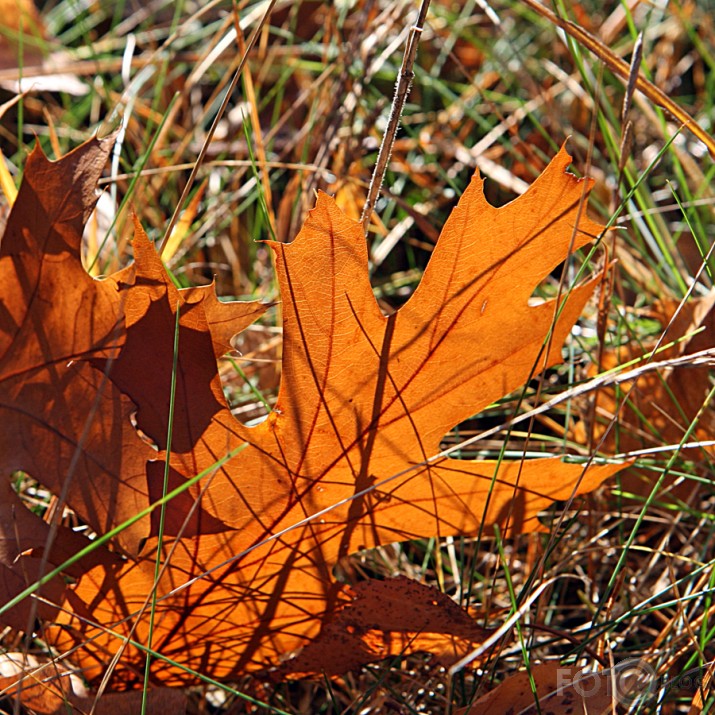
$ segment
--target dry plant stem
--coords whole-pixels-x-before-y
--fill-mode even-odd
[[[255,27],[247,43],[240,63],[226,91],[224,98],[207,134],[206,138],[172,216],[171,220],[157,249],[160,256],[178,220],[180,213],[197,175],[217,127],[231,99],[233,91],[237,84],[247,60],[248,56],[258,37],[277,0],[271,1],[259,23]]]
[[[267,157],[258,110],[258,102],[256,97],[252,75],[248,67],[244,79],[244,86],[248,101],[253,137],[255,143],[257,160],[265,166],[267,162]],[[267,219],[270,224],[270,232],[272,237],[277,236],[277,222],[273,206],[272,190],[268,171],[264,168],[260,174],[265,199]],[[239,49],[244,56],[248,55],[244,37],[240,27],[237,4],[234,0],[234,14],[236,37]]]
[[[624,126],[628,119],[633,94],[635,90],[638,77],[640,73],[640,68],[642,59],[643,39],[643,32],[639,32],[633,49],[626,90],[622,107],[621,121]]]
[[[569,579],[582,580],[580,576],[569,574],[563,574],[558,576],[551,578],[541,584],[511,616],[486,640],[476,649],[471,652],[449,668],[448,672],[451,678],[462,670],[476,659],[488,651],[501,639],[505,636],[547,588],[560,579]]]
[[[536,0],[522,0],[523,3],[561,29],[602,60],[611,71],[629,83],[633,82],[634,86],[650,100],[668,112],[696,137],[706,145],[711,157],[715,160],[715,140],[705,130],[701,128],[693,118],[664,92],[640,74],[632,80],[630,65],[615,54],[599,40],[581,27],[572,22],[563,19]]]
[[[631,104],[642,59],[643,39],[642,31],[637,37],[633,50],[630,66],[630,73],[623,102],[621,115],[622,133],[619,154],[618,167],[619,173],[617,186],[622,186],[624,168],[630,155],[633,141],[633,124],[629,117]]]
[[[331,175],[330,170],[313,164],[276,161],[258,161],[252,162],[248,160],[215,160],[203,163],[205,167],[231,168],[233,167],[246,169],[255,166],[263,170],[270,169],[282,169],[308,172],[322,174],[327,180]],[[169,166],[144,169],[137,173],[143,177],[161,175],[193,169],[194,163],[182,163]],[[100,179],[98,183],[99,187],[110,185],[116,182],[130,180],[136,176],[137,172],[130,172]]]
[[[419,15],[415,24],[411,27],[401,67],[396,86],[387,126],[378,154],[361,219],[364,232],[367,237],[370,218],[381,187],[395,140],[400,120],[411,86],[414,75],[413,69],[420,37],[422,33],[428,9],[430,4],[430,0],[422,0]]]

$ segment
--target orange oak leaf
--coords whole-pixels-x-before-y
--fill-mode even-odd
[[[103,534],[134,516],[149,505],[146,465],[157,453],[140,438],[130,419],[135,407],[105,376],[90,365],[89,360],[112,357],[126,338],[124,300],[115,281],[133,276],[133,266],[108,280],[94,280],[79,262],[83,227],[98,198],[96,187],[114,139],[93,139],[55,163],[48,161],[38,147],[28,156],[23,181],[0,244],[0,425],[0,463],[5,479],[19,469],[31,475],[72,508],[93,531]],[[43,558],[46,570],[59,565],[86,546],[88,541],[68,529],[60,529],[51,545],[47,542],[49,526],[25,508],[6,481],[0,513],[0,603],[5,603],[37,579]],[[204,306],[218,343],[250,323],[265,308],[255,303],[234,304],[235,316],[204,288],[181,291],[187,302]],[[148,516],[118,534],[113,547],[136,555],[141,542],[151,534]],[[116,566],[117,558],[101,548],[68,575],[77,576],[100,561],[105,567]],[[27,608],[4,614],[5,621],[17,626],[19,618],[25,625],[31,614]]]
[[[92,279],[79,263],[82,229],[97,199],[96,188],[113,140],[93,140],[52,165],[37,148],[29,155],[21,187],[0,245],[0,422],[0,461],[4,476],[21,469],[43,482],[54,494],[63,495],[95,532],[104,533],[148,505],[144,463],[153,456],[152,450],[142,442],[128,420],[133,407],[106,378],[83,360],[113,350],[122,339],[119,297],[114,285]],[[125,532],[119,542],[131,551],[149,530],[146,520]]]
[[[152,515],[152,533],[140,555],[112,573],[100,566],[90,569],[68,593],[51,638],[60,651],[82,645],[75,657],[90,680],[101,675],[111,654],[120,654],[114,677],[126,687],[140,680],[150,628],[148,605],[153,591],[157,598],[151,643],[155,681],[175,685],[193,681],[197,672],[224,680],[247,670],[292,670],[311,668],[333,670],[335,653],[348,632],[363,661],[426,647],[459,657],[482,637],[482,632],[441,616],[445,604],[416,583],[413,614],[404,618],[399,600],[378,583],[362,585],[357,601],[332,577],[333,566],[345,555],[384,543],[438,535],[490,533],[497,523],[505,534],[542,530],[537,514],[550,504],[593,489],[620,468],[617,464],[585,468],[553,458],[500,463],[437,457],[442,436],[452,427],[525,382],[534,371],[561,362],[561,346],[591,293],[592,282],[573,289],[557,316],[553,301],[530,307],[528,300],[537,284],[574,249],[586,245],[602,230],[580,210],[590,184],[565,172],[571,158],[563,149],[525,195],[499,210],[487,204],[477,175],[446,223],[420,286],[402,310],[383,316],[374,298],[367,273],[367,251],[360,225],[345,217],[329,197],[323,193],[293,244],[272,244],[283,301],[284,343],[282,379],[276,408],[263,423],[250,428],[235,421],[224,402],[215,357],[227,334],[201,302],[175,288],[139,225],[134,239],[135,267],[114,280],[124,312],[124,339],[115,354],[91,358],[92,365],[136,404],[136,424],[160,449],[147,468],[148,495],[155,501],[167,490],[185,489]],[[370,624],[360,614],[365,601],[385,610],[386,616]],[[160,537],[161,573],[155,584],[155,560]],[[172,383],[176,386],[173,415],[168,408]]]

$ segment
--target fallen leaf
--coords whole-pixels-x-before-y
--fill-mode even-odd
[[[83,225],[96,202],[96,187],[113,140],[93,140],[53,165],[36,149],[28,157],[23,181],[0,245],[0,422],[0,464],[6,477],[18,470],[34,475],[55,495],[63,495],[95,532],[104,533],[149,505],[144,463],[155,454],[138,436],[129,419],[134,407],[101,373],[91,367],[84,359],[115,349],[122,340],[120,300],[114,285],[92,279],[78,262]],[[18,529],[14,520],[24,507],[2,520],[0,538],[16,543],[18,553],[27,549],[26,538],[35,549],[37,536],[46,534],[36,529]],[[149,531],[148,519],[123,532],[115,545],[133,551]],[[51,566],[59,565],[65,558],[56,539],[53,554],[46,554]],[[22,575],[24,565],[3,559],[4,565]],[[6,587],[2,601],[16,594]]]
[[[28,157],[23,180],[0,245],[0,422],[0,464],[5,476],[21,470],[32,475],[77,512],[92,530],[102,535],[149,506],[146,465],[157,453],[139,436],[130,419],[135,407],[102,373],[89,365],[91,357],[112,356],[125,338],[123,299],[114,280],[98,281],[89,276],[79,262],[83,226],[97,201],[96,186],[114,139],[92,140],[55,163],[49,162],[37,147]],[[45,570],[58,565],[88,544],[86,539],[63,528],[49,550],[42,550],[50,528],[15,498],[6,481],[0,518],[1,603],[7,601],[36,580],[42,555],[46,561]],[[238,323],[229,319],[216,299],[205,301],[206,289],[183,290],[186,301],[210,303],[209,317],[218,340],[228,342],[227,332],[243,328],[264,308],[254,304],[241,304],[244,316]],[[136,555],[141,541],[150,535],[148,517],[120,533],[113,546]],[[98,549],[79,566],[75,576],[101,561],[106,568],[118,562],[109,552]],[[26,626],[30,611],[16,609],[12,624],[20,617]],[[116,276],[131,277],[134,269],[130,267]]]
[[[9,677],[0,677],[0,690],[3,694],[2,698],[13,702],[18,701],[33,714],[40,715],[110,715],[134,715],[142,711],[148,715],[181,715],[186,712],[188,701],[186,694],[179,690],[171,688],[155,688],[147,691],[144,710],[142,710],[143,692],[133,691],[121,693],[106,693],[98,698],[86,695],[76,695],[66,678],[58,673],[57,664],[53,664],[52,669],[45,668],[45,672],[41,675],[36,672],[29,673],[20,680],[17,676]],[[62,682],[62,688],[57,684]]]
[[[500,684],[467,707],[456,710],[455,715],[490,715],[494,713],[509,713],[516,715],[530,710],[536,703],[562,689],[565,681],[570,682],[581,669],[573,666],[561,666],[556,660],[544,663],[532,665],[529,671],[518,671],[506,677]]]
[[[608,387],[598,391],[591,402],[584,405],[582,411],[586,419],[577,426],[574,436],[577,441],[584,443],[593,414],[593,438],[599,442],[609,428],[602,448],[608,451],[629,452],[671,445],[674,450],[697,418],[697,425],[688,442],[710,441],[715,430],[715,410],[705,402],[710,389],[710,369],[707,365],[683,366],[642,373],[637,380],[620,384],[618,390]],[[665,361],[712,348],[715,338],[715,290],[706,297],[688,302],[681,307],[678,301],[657,302],[648,312],[648,316],[661,325],[662,344],[675,343],[657,354],[652,360]],[[629,343],[604,353],[601,364],[602,370],[612,369],[621,364],[641,359],[656,347],[656,338],[650,341]],[[654,481],[652,471],[630,469],[621,476],[621,487],[625,492],[644,496],[650,493]],[[701,465],[704,473],[710,472],[713,447],[682,449],[682,455]],[[663,484],[675,497],[684,498],[696,485],[687,480],[676,486],[676,477],[667,474]]]
[[[331,674],[343,673],[375,660],[397,653],[419,651],[428,651],[447,666],[471,652],[474,643],[482,643],[491,632],[478,626],[468,613],[446,595],[404,577],[398,577],[386,581],[366,580],[346,589],[353,600],[344,606],[333,620],[326,624],[317,638],[302,649],[299,654],[285,663],[277,675],[324,672]]]
[[[47,564],[55,566],[68,560],[87,545],[87,539],[65,526],[58,526],[54,539],[50,542],[50,525],[27,508],[11,487],[10,482],[6,481],[0,485],[0,591],[4,603],[35,582],[48,570]],[[38,617],[51,621],[56,617],[56,609],[49,604],[61,601],[64,583],[58,579],[45,585],[41,593],[43,598],[35,601],[25,600],[3,614],[3,621],[17,630],[22,631],[32,628],[34,619]],[[101,549],[86,556],[80,564],[68,567],[65,574],[78,579],[86,569],[100,564],[106,568],[117,567],[119,560]]]
[[[491,715],[495,713],[506,713],[518,715],[607,715],[617,712],[618,704],[627,704],[653,688],[656,682],[648,668],[638,670],[633,661],[625,661],[625,667],[593,672],[587,672],[576,666],[561,666],[557,661],[532,665],[529,672],[520,670],[508,677],[495,688],[468,707],[455,711],[455,715]]]
[[[486,203],[481,179],[476,176],[446,223],[420,286],[401,311],[385,317],[374,299],[367,272],[367,250],[362,230],[323,193],[293,244],[272,244],[283,302],[284,336],[282,380],[276,408],[263,423],[250,428],[236,421],[225,404],[216,361],[233,335],[262,310],[253,304],[219,304],[211,289],[177,290],[138,224],[134,244],[135,264],[100,283],[86,276],[67,286],[68,277],[82,272],[78,248],[33,253],[33,229],[11,237],[9,259],[27,252],[23,269],[33,280],[14,279],[20,307],[0,328],[44,334],[47,325],[90,339],[81,351],[61,338],[61,354],[93,372],[92,393],[106,376],[125,401],[106,391],[123,430],[134,404],[137,429],[156,447],[141,473],[124,473],[131,454],[146,456],[147,444],[121,451],[106,429],[101,459],[125,460],[105,473],[109,497],[98,520],[99,505],[81,491],[95,482],[89,470],[75,476],[67,502],[100,533],[146,503],[161,498],[165,489],[187,488],[150,517],[150,535],[142,522],[121,542],[130,557],[119,570],[91,567],[66,594],[48,636],[60,653],[80,645],[73,657],[90,681],[101,677],[112,654],[121,653],[114,671],[115,687],[129,687],[141,681],[150,626],[148,603],[155,588],[152,673],[154,681],[175,686],[195,681],[198,673],[221,680],[252,670],[291,669],[289,658],[295,656],[295,669],[331,669],[344,634],[359,637],[360,662],[428,647],[443,654],[461,652],[479,642],[484,632],[446,613],[445,596],[409,598],[412,587],[400,583],[357,585],[358,601],[331,574],[338,559],[356,551],[399,540],[459,534],[491,533],[496,523],[505,534],[544,530],[537,515],[550,504],[592,490],[621,466],[582,467],[553,458],[501,463],[437,458],[441,439],[453,426],[520,386],[538,369],[561,362],[561,347],[592,291],[592,282],[573,288],[553,327],[555,304],[528,305],[533,289],[568,253],[590,242],[602,230],[580,210],[590,184],[564,172],[571,159],[564,149],[523,196],[499,210]],[[59,490],[61,479],[41,473],[19,449],[16,465]],[[52,351],[34,350],[39,371],[62,364]],[[62,385],[53,372],[37,378],[50,396]],[[21,191],[13,212],[31,213]],[[155,585],[155,561],[159,537],[162,571]],[[102,300],[89,315],[77,302]],[[48,292],[42,306],[29,300],[37,290]],[[385,615],[369,620],[361,602]],[[92,424],[105,425],[104,408],[94,413]],[[168,411],[172,384],[175,388],[173,416]],[[552,329],[546,356],[541,348]]]

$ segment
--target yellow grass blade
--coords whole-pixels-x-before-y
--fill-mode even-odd
[[[163,259],[167,262],[169,262],[181,245],[185,238],[197,214],[199,205],[203,197],[207,184],[205,180],[196,192],[170,234],[168,241],[163,252]]]
[[[5,157],[0,149],[0,188],[7,200],[10,207],[12,207],[17,196],[17,189],[13,179],[7,167]]]

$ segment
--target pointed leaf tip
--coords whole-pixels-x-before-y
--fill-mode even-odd
[[[47,158],[38,141],[28,156],[20,188],[8,220],[0,251],[0,255],[15,254],[23,250],[44,253],[58,253],[66,251],[78,255],[84,227],[100,195],[97,186],[115,138],[99,139],[95,137],[82,144],[58,160],[52,161]]]

